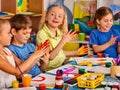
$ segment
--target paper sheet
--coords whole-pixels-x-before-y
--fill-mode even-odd
[[[56,74],[56,72],[58,69],[65,70],[63,69],[68,68],[72,66],[73,67],[75,67],[75,71],[74,69],[71,73],[78,73],[78,70],[81,68],[85,69],[85,72],[93,72],[106,74],[110,74],[110,72],[111,68],[108,68],[104,66],[91,66],[93,67],[87,66],[82,66],[76,65],[66,64],[66,65],[59,67],[59,68],[48,71],[48,73]]]
[[[79,70],[80,68],[85,69],[85,72],[93,72],[97,73],[110,74],[110,72],[111,68],[109,68],[102,66],[95,66],[91,67],[87,66],[80,66],[76,65],[76,66]]]
[[[68,69],[75,66],[70,64],[65,64],[67,65],[64,65],[55,69],[51,70],[46,73],[49,73],[56,74],[56,72],[59,68],[60,69],[64,71],[66,69]],[[71,73],[77,73],[75,68],[72,72],[71,70]]]
[[[75,62],[79,65],[80,62],[86,61],[87,62],[88,61],[93,63],[91,64],[95,64],[95,65],[100,62],[105,62],[103,63],[107,62],[111,62],[112,63],[113,58],[88,58],[80,57],[76,57],[74,58],[70,58],[69,62],[70,61],[77,61]]]
[[[41,84],[52,85],[55,85],[55,76],[54,75],[46,74],[40,74],[31,80],[33,81],[31,82],[32,86],[38,87],[40,83]]]

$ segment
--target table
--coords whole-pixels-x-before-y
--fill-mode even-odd
[[[116,79],[112,78],[109,75],[104,78],[105,81],[107,81],[107,82],[115,81],[116,82],[116,81],[118,82]],[[69,90],[85,90],[85,89],[80,88],[76,86],[71,86],[69,87]],[[75,61],[70,61],[69,64],[71,64],[71,65],[76,65],[76,62]],[[47,90],[62,90],[62,89],[56,89],[57,88],[49,89],[48,87]],[[46,72],[47,74],[50,74],[49,72]],[[98,90],[98,89],[94,89],[94,90]],[[40,90],[37,88],[37,90]],[[54,74],[53,74],[54,75]],[[100,89],[99,90],[100,90]]]

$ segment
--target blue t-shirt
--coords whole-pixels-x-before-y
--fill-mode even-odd
[[[28,44],[24,44],[24,46],[17,46],[13,44],[12,44],[8,47],[16,56],[24,62],[27,58],[29,58],[31,54],[35,51],[35,46],[33,44],[27,43]],[[34,77],[41,73],[41,71],[37,64],[35,64],[29,71],[28,73],[32,75],[32,77]]]
[[[109,57],[116,58],[118,57],[117,48],[118,41],[120,41],[120,35],[119,31],[112,28],[107,32],[102,32],[98,30],[93,30],[90,35],[90,39],[89,43],[91,47],[93,44],[100,45],[102,45],[109,41],[112,35],[115,37],[116,36],[118,36],[118,38],[115,43],[115,44],[109,47],[101,53],[109,54]]]

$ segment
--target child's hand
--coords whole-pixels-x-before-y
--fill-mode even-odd
[[[44,46],[40,49],[35,51],[31,56],[31,57],[38,58],[38,59],[42,57],[45,53],[47,53],[48,46],[44,45],[46,46]]]
[[[78,55],[83,55],[88,54],[89,48],[90,47],[82,45],[78,50]]]
[[[42,46],[48,46],[46,47],[50,48],[50,44],[49,40],[46,40],[43,44],[42,42],[37,46],[37,50],[41,50],[40,49],[44,47]],[[49,50],[49,49],[48,48],[48,50]]]
[[[49,60],[50,54],[46,53],[45,54],[41,59],[41,66],[40,67],[43,72],[44,72],[48,64]]]
[[[77,34],[76,31],[74,31],[70,30],[67,34],[64,34],[62,39],[63,39],[65,43],[68,42],[73,39],[74,35]]]
[[[49,60],[50,54],[49,53],[45,53],[45,54],[41,59],[45,65],[47,65]]]
[[[118,36],[115,36],[115,38],[112,34],[110,41],[109,39],[110,46],[114,45],[116,40],[117,40]]]

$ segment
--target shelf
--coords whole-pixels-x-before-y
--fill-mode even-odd
[[[44,0],[27,0],[27,5],[23,7],[27,7],[27,11],[29,12],[33,12],[38,14],[42,14],[44,9]],[[8,12],[16,14],[18,13],[17,8],[18,8],[17,4],[17,0],[9,0],[11,1],[7,0],[1,0],[1,11],[4,12]],[[9,2],[9,4],[7,3],[5,2]],[[21,8],[23,8],[22,6]],[[23,0],[23,1],[24,1],[25,0]],[[23,4],[22,3],[22,5],[23,5]],[[22,11],[21,10],[21,12],[22,12]]]
[[[43,15],[44,7],[44,0],[27,0],[27,6],[27,11],[21,11],[22,14],[28,15],[32,21],[33,25],[33,31],[37,32],[38,30],[39,25],[38,27],[39,24],[38,24],[40,20],[42,15]],[[9,19],[14,15],[20,13],[20,12],[18,12],[17,0],[5,0],[1,0],[1,12],[2,12],[12,13],[13,15],[8,16],[10,15],[6,16],[0,16],[0,18],[5,19]],[[22,1],[26,1],[26,0],[22,0]],[[19,1],[21,0],[18,0]]]
[[[0,18],[5,19],[10,19],[12,16],[7,15],[9,16],[2,16],[1,14]],[[40,16],[41,18],[42,14],[35,14],[33,15],[29,15],[27,16],[33,17]]]

